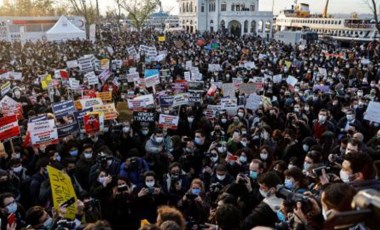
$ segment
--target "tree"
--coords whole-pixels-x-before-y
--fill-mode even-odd
[[[119,2],[119,7],[124,9],[128,14],[128,19],[130,19],[131,23],[136,29],[140,31],[143,27],[144,23],[148,18],[154,11],[160,3],[160,1],[158,0],[121,0],[116,2],[117,5]]]
[[[378,10],[379,4],[378,0],[367,0],[367,3],[374,17],[375,22],[376,24],[376,28],[378,32],[379,36],[380,35],[380,31],[379,16],[379,12]]]
[[[89,28],[91,24],[95,23],[98,18],[97,16],[97,12],[96,5],[93,4],[92,0],[68,0],[68,1],[73,8],[74,13],[77,15],[82,16],[84,17],[86,21],[86,25],[85,25],[87,37],[89,37]]]

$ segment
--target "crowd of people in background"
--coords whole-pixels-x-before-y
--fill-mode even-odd
[[[321,229],[334,215],[351,210],[352,199],[360,190],[370,188],[380,191],[379,173],[376,162],[380,159],[380,123],[364,119],[369,102],[379,102],[380,72],[377,41],[366,44],[352,44],[348,49],[321,42],[304,46],[293,46],[254,36],[236,37],[226,32],[165,34],[165,41],[159,41],[160,34],[153,31],[123,32],[103,27],[98,30],[96,43],[86,40],[73,40],[62,42],[0,42],[0,73],[9,71],[22,72],[23,80],[0,79],[1,84],[11,81],[11,90],[6,94],[22,105],[24,119],[18,122],[23,136],[13,139],[13,147],[9,141],[4,142],[5,149],[0,152],[0,213],[2,230],[27,229],[143,229],[172,230],[198,229],[249,230],[259,226],[276,229],[303,229],[314,230]],[[169,96],[175,94],[172,83],[185,82],[186,63],[189,59],[200,71],[204,87],[200,102],[174,107],[160,107],[159,103],[145,111],[157,113],[154,125],[142,126],[132,119],[118,119],[106,122],[104,131],[89,134],[79,131],[59,140],[58,144],[34,146],[25,144],[28,119],[44,114],[50,119],[56,119],[51,109],[51,103],[81,99],[81,90],[69,90],[67,81],[61,78],[51,91],[42,88],[39,76],[49,73],[53,76],[56,69],[64,69],[83,85],[82,90],[111,91],[114,103],[126,102],[128,98],[152,94],[158,99],[160,91]],[[219,110],[213,118],[208,115],[207,105],[218,105],[224,96],[221,88],[210,91],[218,83],[231,83],[238,78],[245,84],[255,77],[265,77],[262,89],[256,93],[264,98],[256,110],[246,109],[244,102],[248,96],[236,89],[235,95],[239,100],[236,111]],[[74,220],[65,219],[65,208],[54,210],[47,166],[58,169],[70,176],[77,198],[77,213]],[[120,68],[111,65],[112,76],[99,85],[88,86],[79,68],[67,69],[66,62],[89,54],[94,55],[97,59],[126,60]],[[130,68],[136,68],[142,78],[146,69],[169,70],[169,79],[149,89],[118,78],[128,73]],[[141,44],[156,47],[158,51],[167,50],[167,56],[161,61],[148,61],[144,54],[134,61],[126,50],[132,46],[138,48]],[[157,119],[160,113],[179,116],[178,129],[159,128]],[[205,44],[196,43],[200,39],[220,45],[215,49],[205,48]],[[344,229],[367,229],[360,223],[345,224]],[[221,71],[208,71],[208,64],[220,64]],[[300,200],[288,199],[286,191],[304,198]],[[299,80],[293,86],[286,81],[289,75]],[[248,61],[256,63],[254,68],[246,68],[241,64]],[[15,222],[9,225],[9,214],[15,214]],[[282,79],[276,82],[270,76],[280,75]],[[33,103],[29,98],[32,94],[37,100]],[[113,52],[106,50],[111,45]]]

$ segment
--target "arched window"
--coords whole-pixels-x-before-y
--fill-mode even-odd
[[[235,5],[234,2],[231,6],[231,11],[235,11]]]
[[[244,33],[248,33],[248,22],[247,19],[244,23]]]
[[[236,11],[241,11],[241,5],[240,4],[236,4]]]
[[[250,7],[250,11],[255,11],[255,4],[251,4]]]
[[[252,21],[251,24],[251,31],[249,32],[253,33],[256,33],[256,21]]]
[[[186,12],[189,12],[189,3],[186,3]]]
[[[186,7],[184,2],[182,6],[183,12],[186,12]]]
[[[191,1],[189,8],[189,12],[193,12],[193,6]]]
[[[263,32],[264,28],[263,29],[264,25],[264,24],[262,20],[261,19],[258,23],[258,32],[261,33]]]
[[[271,22],[268,20],[265,25],[265,33],[269,33],[270,31],[271,26]]]
[[[225,21],[223,19],[220,23],[221,28],[224,29],[225,27]]]
[[[201,8],[201,12],[204,12],[204,3],[202,3]]]

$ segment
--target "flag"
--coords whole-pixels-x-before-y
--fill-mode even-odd
[[[60,72],[61,78],[65,79],[69,79],[69,73],[65,70],[60,70]]]

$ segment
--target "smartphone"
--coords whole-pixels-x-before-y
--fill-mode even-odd
[[[62,207],[66,208],[75,203],[75,198],[73,197],[71,198],[60,205],[60,207]]]
[[[123,192],[128,190],[128,186],[124,185],[125,186],[118,186],[117,189],[118,192]]]
[[[7,220],[7,224],[8,222],[9,226],[12,226],[16,221],[16,216],[13,212],[12,214],[8,215]]]
[[[194,200],[197,196],[198,195],[187,193],[186,196],[186,198],[190,200]]]
[[[155,188],[153,187],[149,187],[148,189],[148,193],[151,194],[153,194],[155,190]]]

